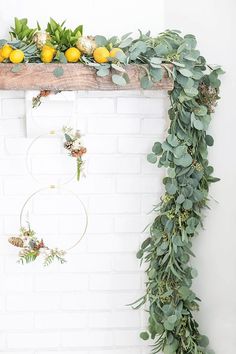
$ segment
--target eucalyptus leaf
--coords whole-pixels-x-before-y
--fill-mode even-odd
[[[53,70],[53,72],[54,76],[58,78],[59,77],[63,76],[64,72],[63,68],[59,66]]]
[[[159,142],[155,142],[155,143],[152,148],[153,153],[155,153],[157,155],[161,155],[163,151],[162,146],[163,145]]]
[[[206,144],[209,146],[213,146],[214,144],[214,140],[212,136],[210,135],[206,135],[205,138]]]
[[[200,346],[205,348],[206,347],[209,345],[209,340],[207,336],[203,335],[202,335],[199,340],[198,343]]]
[[[166,186],[166,190],[168,194],[173,195],[177,192],[177,186],[176,186],[172,183],[167,183]]]
[[[178,69],[181,74],[186,77],[191,77],[192,76],[192,72],[188,69],[184,68],[180,68]]]
[[[146,332],[141,332],[140,334],[140,338],[144,340],[148,340],[149,338],[149,334]]]
[[[95,40],[97,47],[102,47],[107,45],[107,41],[106,37],[100,35],[96,35],[95,38]]]
[[[190,210],[192,208],[193,204],[193,202],[189,199],[185,199],[185,201],[183,203],[183,208],[187,210]]]
[[[191,165],[192,163],[192,158],[190,154],[187,153],[181,157],[177,159],[178,158],[174,158],[174,161],[177,166],[187,167]]]
[[[151,153],[147,155],[147,160],[151,163],[153,164],[157,162],[157,156],[153,153]]]
[[[23,64],[16,64],[16,66],[15,64],[11,70],[11,72],[16,73],[20,72],[23,68]]]
[[[112,82],[119,86],[125,86],[127,84],[125,78],[123,76],[115,74],[113,74],[112,77]]]

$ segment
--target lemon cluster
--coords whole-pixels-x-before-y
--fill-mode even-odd
[[[0,62],[2,62],[6,59],[9,59],[11,63],[17,64],[23,62],[24,58],[24,52],[19,49],[13,49],[10,45],[6,44],[1,48],[0,49]]]
[[[4,60],[8,60],[13,63],[16,64],[23,62],[25,58],[24,52],[19,49],[15,49],[6,43],[0,50],[0,63],[4,61]],[[98,63],[105,63],[109,61],[109,58],[115,58],[118,52],[122,52],[123,53],[122,49],[118,48],[114,48],[109,51],[106,47],[97,47],[92,53],[94,60]],[[56,55],[57,51],[53,46],[45,44],[41,49],[40,58],[43,63],[51,63]],[[66,59],[68,63],[75,63],[79,61],[83,53],[76,47],[71,47],[66,50],[64,54]]]

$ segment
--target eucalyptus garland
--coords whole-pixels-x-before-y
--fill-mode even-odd
[[[200,333],[198,324],[194,318],[193,313],[199,309],[199,299],[191,288],[193,278],[197,277],[197,270],[192,267],[190,263],[191,259],[194,255],[192,251],[192,240],[202,225],[203,209],[207,208],[209,188],[210,184],[220,179],[212,176],[214,168],[208,164],[208,146],[212,146],[214,142],[213,137],[206,133],[211,120],[211,116],[219,96],[220,81],[218,76],[223,73],[222,68],[209,66],[196,48],[196,38],[192,35],[181,36],[175,31],[167,31],[160,36],[160,42],[156,48],[158,54],[165,57],[174,64],[173,72],[174,86],[173,91],[169,92],[170,102],[169,116],[170,124],[165,142],[155,142],[151,152],[147,157],[148,161],[161,167],[167,168],[167,175],[163,180],[165,192],[160,202],[154,209],[156,216],[150,228],[150,234],[142,244],[137,256],[148,264],[147,271],[146,294],[133,305],[136,309],[148,302],[149,310],[148,330],[139,335],[146,340],[150,338],[154,340],[153,353],[162,351],[166,354],[192,354],[215,353],[208,348],[209,342],[208,338]],[[149,72],[146,79],[149,80]]]

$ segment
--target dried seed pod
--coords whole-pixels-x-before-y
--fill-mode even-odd
[[[23,248],[24,244],[23,240],[19,237],[10,237],[8,240],[9,243],[17,247]]]
[[[96,49],[96,45],[94,37],[90,36],[84,36],[79,38],[76,44],[77,48],[83,53],[88,55],[92,55],[95,49]]]
[[[43,49],[42,48],[48,41],[50,41],[51,37],[48,32],[44,31],[37,31],[33,37],[33,41],[39,49]]]

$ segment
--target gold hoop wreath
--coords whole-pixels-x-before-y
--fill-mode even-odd
[[[38,183],[42,183],[42,181],[37,177],[35,175],[32,171],[30,158],[30,154],[31,150],[35,143],[36,143],[41,139],[47,137],[63,137],[64,141],[63,146],[65,150],[67,150],[69,157],[72,157],[76,159],[76,165],[77,163],[76,171],[68,178],[63,182],[58,183],[56,184],[64,185],[70,183],[74,178],[77,174],[77,180],[79,180],[84,166],[84,162],[82,158],[85,153],[86,153],[87,149],[83,146],[82,141],[82,136],[79,130],[74,130],[69,127],[63,127],[62,131],[57,130],[53,130],[47,133],[38,136],[34,138],[28,147],[26,153],[26,167],[28,172],[33,179]]]
[[[88,214],[86,208],[84,204],[77,194],[61,186],[51,185],[51,186],[40,189],[30,195],[26,200],[23,205],[21,209],[20,216],[20,234],[17,236],[10,237],[8,241],[13,245],[20,248],[19,254],[19,258],[18,262],[23,264],[32,262],[36,260],[39,256],[43,256],[43,264],[46,266],[53,262],[55,260],[59,261],[62,264],[67,261],[65,259],[65,254],[69,251],[76,247],[81,241],[85,235],[87,230],[88,224]],[[23,223],[23,218],[26,207],[31,200],[37,195],[48,190],[56,190],[54,189],[62,190],[74,196],[80,204],[82,208],[85,219],[85,224],[83,230],[80,235],[76,242],[64,250],[56,248],[49,248],[45,242],[43,238],[37,236],[35,232],[31,227],[29,220]]]

